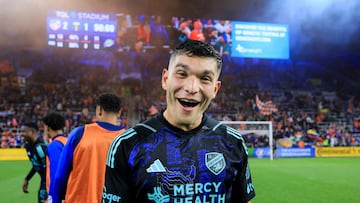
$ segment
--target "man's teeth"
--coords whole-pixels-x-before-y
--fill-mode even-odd
[[[180,103],[184,106],[189,107],[193,107],[197,105],[198,103],[198,102],[185,99],[179,99]]]
[[[181,99],[182,102],[193,103],[198,103],[190,100],[185,99]]]

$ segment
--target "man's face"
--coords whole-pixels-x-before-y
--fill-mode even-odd
[[[51,138],[50,132],[50,128],[45,124],[44,125],[44,136],[47,137]]]
[[[220,73],[217,67],[216,60],[212,58],[196,57],[191,57],[184,55],[180,55],[171,59],[168,69],[163,69],[162,80],[162,87],[166,92],[167,108],[164,113],[165,118],[173,125],[184,130],[189,130],[195,128],[201,123],[202,115],[208,107],[210,103],[215,97],[222,83],[218,79]]]
[[[21,135],[25,141],[33,141],[33,139],[35,135],[34,135],[35,133],[33,129],[25,126],[22,126],[21,129]]]

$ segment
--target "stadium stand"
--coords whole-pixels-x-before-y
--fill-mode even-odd
[[[67,132],[79,125],[92,122],[94,111],[93,99],[103,91],[117,92],[125,100],[125,108],[123,114],[124,125],[131,126],[147,117],[147,108],[153,103],[160,110],[164,105],[165,99],[161,87],[158,83],[162,68],[166,67],[169,54],[165,52],[144,51],[138,52],[131,48],[124,50],[104,50],[98,51],[44,48],[40,49],[29,49],[21,47],[8,48],[0,53],[0,127],[2,147],[10,147],[11,132],[18,136],[16,129],[24,122],[35,121],[41,126],[41,118],[50,111],[57,111],[63,113],[67,119]],[[358,76],[360,58],[355,54],[335,54],[324,57],[291,59],[287,60],[236,58],[223,55],[224,63],[222,78],[224,82],[218,96],[208,111],[210,115],[222,120],[274,121],[274,138],[293,138],[296,132],[301,132],[303,139],[307,145],[353,146],[360,146],[360,92],[354,90],[360,87]],[[256,104],[256,95],[265,103],[270,101],[277,107],[275,111],[269,115],[263,115]],[[127,36],[132,37],[127,46],[133,46],[135,30],[133,26],[129,31]],[[174,34],[176,28],[168,26],[167,30]],[[252,146],[257,146],[256,139],[248,139],[253,141]]]

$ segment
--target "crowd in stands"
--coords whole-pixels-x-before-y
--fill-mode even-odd
[[[142,15],[130,17],[125,15],[118,17],[118,32],[116,40],[116,50],[122,52],[122,51],[151,52],[167,52],[177,44],[188,39],[198,40],[207,42],[211,44],[223,55],[230,55],[231,51],[231,32],[232,30],[231,21],[227,20],[217,20],[207,19],[191,18],[175,17],[163,19],[161,16],[148,16]]]
[[[122,97],[124,105],[123,113],[120,121],[122,125],[129,127],[148,117],[150,107],[155,107],[160,110],[165,106],[165,96],[158,81],[161,76],[161,70],[166,67],[172,43],[178,40],[197,37],[214,45],[221,51],[224,61],[222,77],[223,84],[218,96],[211,105],[207,113],[220,120],[243,121],[273,121],[273,136],[279,146],[289,147],[326,146],[360,146],[360,98],[358,73],[360,61],[356,55],[337,55],[322,57],[286,60],[269,60],[238,58],[230,58],[229,51],[231,26],[228,21],[210,21],[173,18],[170,26],[164,26],[161,22],[161,18],[150,18],[139,16],[137,26],[127,27],[125,19],[119,21],[123,26],[119,30],[116,49],[96,51],[74,49],[29,49],[17,47],[0,52],[0,124],[1,148],[22,146],[19,129],[22,123],[32,121],[37,123],[42,128],[41,118],[51,111],[61,112],[66,118],[66,133],[70,132],[74,127],[94,121],[94,98],[104,92],[114,92]],[[256,103],[256,94],[262,102],[272,101],[278,109],[269,115],[262,115]],[[245,135],[249,146],[268,146],[268,135]],[[162,51],[153,47],[160,45]],[[163,42],[155,44],[155,40]],[[199,33],[201,27],[204,33]]]

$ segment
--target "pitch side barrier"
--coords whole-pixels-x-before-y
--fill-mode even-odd
[[[0,149],[0,161],[3,160],[27,160],[29,159],[27,155],[26,150],[23,148],[7,148],[5,149]]]
[[[316,148],[315,156],[317,157],[360,157],[360,147],[320,147]]]
[[[360,157],[360,147],[309,147],[301,148],[291,147],[289,148],[278,148],[274,152],[274,157],[285,157],[289,158],[294,157],[294,158],[299,157]],[[256,148],[256,146],[253,150],[253,154],[249,154],[249,156],[253,155],[253,157],[258,158],[270,158],[270,148],[268,147],[264,147]]]

